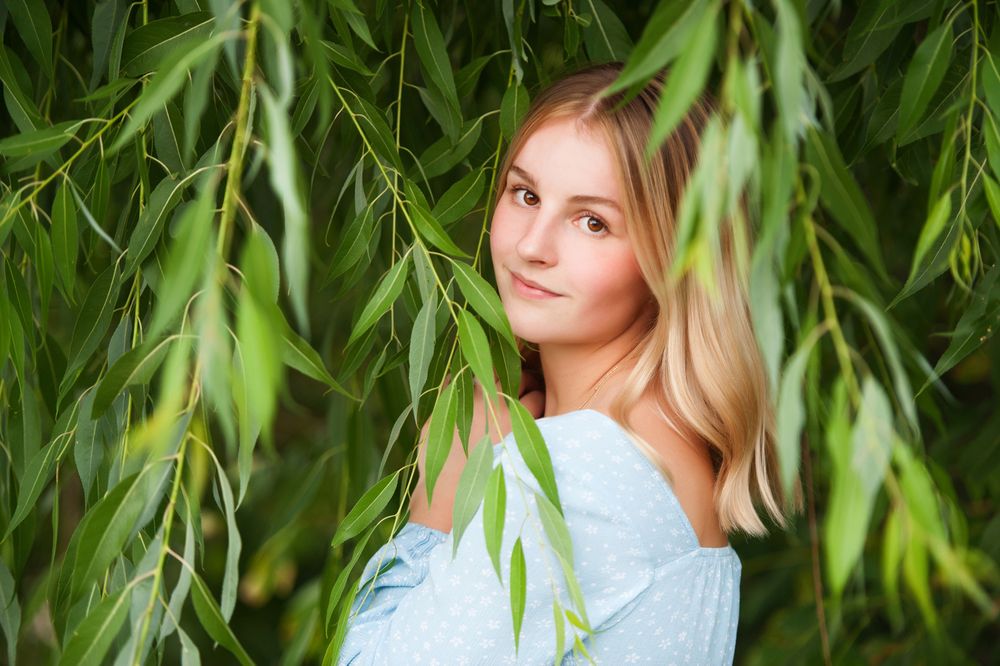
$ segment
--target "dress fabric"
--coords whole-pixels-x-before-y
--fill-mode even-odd
[[[576,611],[558,559],[542,529],[534,493],[544,494],[519,453],[512,433],[494,447],[494,466],[502,464],[506,490],[506,513],[500,554],[501,584],[485,546],[482,504],[460,539],[458,551],[452,558],[452,534],[409,522],[371,557],[362,573],[337,664],[354,665],[590,664],[573,643],[577,635],[596,664],[732,664],[739,607],[740,560],[733,547],[702,547],[667,480],[640,451],[620,424],[601,412],[589,409],[536,419],[550,454],[572,546],[574,567],[594,635],[589,636],[561,615],[565,633],[564,651],[556,657],[555,593],[564,609]],[[516,656],[509,590],[510,558],[516,537],[521,536],[526,568],[526,600],[518,651]]]

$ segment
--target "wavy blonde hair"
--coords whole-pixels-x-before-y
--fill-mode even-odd
[[[696,165],[701,135],[715,108],[710,96],[702,95],[648,163],[643,157],[663,83],[662,71],[630,99],[622,92],[604,96],[604,90],[619,76],[621,62],[589,66],[560,79],[537,95],[511,141],[498,174],[494,211],[503,193],[511,163],[529,136],[544,123],[555,118],[576,118],[585,126],[603,132],[614,155],[621,180],[627,229],[640,270],[658,307],[657,317],[636,348],[637,362],[610,408],[612,415],[636,441],[643,454],[670,480],[658,454],[630,425],[625,409],[652,388],[660,399],[660,414],[679,432],[691,434],[709,447],[716,474],[715,506],[723,531],[762,535],[768,532],[757,510],[758,505],[782,528],[787,524],[786,511],[802,504],[797,487],[790,507],[780,481],[775,446],[775,424],[766,371],[752,326],[746,269],[749,240],[745,214],[732,216],[719,226],[720,254],[715,264],[715,298],[690,271],[674,283],[666,277],[674,259],[676,223],[682,195]],[[682,421],[678,424],[661,409],[664,403]]]

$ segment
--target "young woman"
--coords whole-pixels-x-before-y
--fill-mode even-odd
[[[423,450],[419,456],[421,479],[411,499],[409,523],[368,562],[351,614],[340,664],[587,663],[573,638],[578,637],[596,663],[731,663],[735,647],[741,565],[726,533],[765,533],[757,507],[783,526],[785,502],[778,482],[768,384],[751,323],[746,286],[736,260],[740,235],[723,228],[715,300],[692,275],[671,285],[667,280],[680,197],[697,161],[699,136],[711,109],[701,100],[648,164],[642,156],[663,81],[659,76],[619,109],[622,95],[601,96],[620,72],[621,64],[592,66],[561,79],[537,96],[511,144],[499,175],[490,238],[497,287],[516,337],[530,344],[519,398],[535,417],[550,452],[572,546],[574,568],[594,635],[588,636],[553,607],[573,608],[567,584],[538,517],[539,487],[516,447],[506,406],[494,404],[499,433],[478,388],[471,444],[490,429],[495,465],[503,466],[507,505],[500,560],[503,580],[498,580],[485,544],[482,507],[464,533],[453,559],[450,528],[455,489],[466,460],[458,436],[429,506],[423,484]],[[516,655],[509,590],[511,552],[520,536],[526,567],[527,599]],[[554,654],[559,630],[566,636],[562,654]],[[393,567],[369,580],[391,561]]]

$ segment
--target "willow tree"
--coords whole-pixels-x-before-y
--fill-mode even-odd
[[[218,644],[242,662],[335,661],[362,562],[405,521],[419,426],[432,417],[442,432],[469,431],[472,379],[499,376],[503,392],[515,395],[520,363],[483,254],[498,161],[532,94],[558,74],[590,61],[626,61],[618,86],[626,90],[669,68],[651,145],[665,137],[700,91],[710,89],[720,101],[679,217],[676,270],[703,273],[733,201],[745,194],[753,220],[752,306],[776,404],[783,482],[804,481],[807,509],[793,529],[761,541],[733,540],[744,561],[740,661],[988,661],[997,657],[989,630],[996,617],[1000,466],[998,237],[1000,214],[1000,14],[995,3],[918,0],[613,3],[597,0],[468,2],[316,0],[176,0],[172,2],[9,0],[0,9],[0,159],[0,444],[0,622],[9,663],[191,662]],[[515,444],[535,450],[539,480],[552,476],[535,423],[515,418]],[[481,503],[503,500],[469,482],[454,521],[460,531]],[[567,645],[588,634],[578,623],[567,626]]]

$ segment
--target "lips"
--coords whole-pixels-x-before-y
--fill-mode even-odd
[[[524,284],[535,289],[545,292],[554,296],[559,296],[559,294],[550,290],[538,283],[528,279],[513,271],[511,271],[512,276]]]

